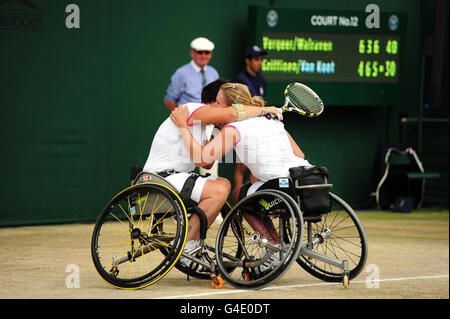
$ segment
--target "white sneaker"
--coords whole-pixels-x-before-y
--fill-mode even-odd
[[[275,252],[262,264],[257,267],[257,272],[258,274],[262,274],[266,272],[276,268],[281,262],[280,258],[280,254],[279,252]],[[261,257],[262,258],[268,254],[270,253],[265,249],[264,249],[262,254]]]
[[[265,262],[256,268],[256,273],[259,275],[264,274],[264,273],[274,269],[281,263],[281,258],[280,251],[277,251],[272,254]],[[280,244],[274,245],[280,248],[283,247],[284,253],[286,253],[286,250],[289,245],[290,244],[283,244],[283,246],[280,245],[282,244]],[[261,259],[262,258],[268,254],[270,252],[266,249],[264,247],[261,255]],[[292,251],[291,253],[288,255],[291,255]]]
[[[191,269],[195,271],[203,272],[207,271],[206,267],[205,267],[194,262],[186,257],[180,257],[179,262],[182,266]],[[187,253],[188,254],[192,251],[200,246],[200,240],[192,240],[186,242],[183,252]],[[201,254],[200,258],[202,261],[209,262],[208,257],[206,253],[202,251]]]
[[[191,252],[191,251],[200,246],[200,240],[190,240],[185,243],[184,249],[183,251],[187,253]]]

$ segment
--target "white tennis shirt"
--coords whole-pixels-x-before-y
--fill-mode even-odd
[[[274,120],[269,120],[264,117],[255,117],[243,121],[235,122],[225,125],[234,127],[240,133],[240,139],[234,147],[238,160],[246,165],[254,176],[261,181],[267,181],[276,178],[289,176],[289,168],[301,166],[310,166],[308,161],[298,157],[294,153],[282,122]]]
[[[174,170],[178,172],[190,172],[194,170],[195,166],[189,155],[189,151],[185,148],[177,127],[169,117],[161,124],[154,137],[148,157],[143,169],[145,172],[156,173],[169,170]],[[194,123],[189,129],[195,139],[204,146],[206,141],[205,125],[198,124]],[[184,105],[187,105],[189,112],[189,118],[200,108],[204,107],[206,105],[199,103],[189,103]]]

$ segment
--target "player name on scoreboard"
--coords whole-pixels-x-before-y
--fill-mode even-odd
[[[270,32],[262,32],[262,46],[269,54],[264,57],[262,65],[262,72],[268,81],[286,80],[305,81],[367,82],[377,82],[396,83],[398,79],[398,61],[400,45],[398,36],[394,35],[374,34],[314,33]]]
[[[296,61],[286,61],[282,59],[264,59],[263,62],[262,69],[264,73],[271,73],[296,74],[335,74],[335,61],[325,62],[321,60],[311,61],[299,59]]]

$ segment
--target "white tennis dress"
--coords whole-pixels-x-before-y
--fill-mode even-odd
[[[308,161],[295,155],[285,130],[282,122],[274,120],[269,120],[264,117],[255,117],[243,121],[235,122],[225,125],[234,127],[240,133],[240,139],[234,147],[239,162],[244,163],[259,181],[253,184],[249,189],[247,196],[256,191],[264,182],[276,178],[289,176],[289,168],[301,166],[312,166]]]

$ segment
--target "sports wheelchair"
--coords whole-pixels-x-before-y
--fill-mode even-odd
[[[362,270],[367,259],[367,241],[364,229],[357,215],[347,203],[328,190],[334,185],[327,183],[328,172],[325,167],[316,166],[309,169],[299,178],[293,168],[289,177],[270,180],[261,186],[255,193],[240,200],[224,218],[216,238],[216,263],[225,280],[240,289],[262,288],[272,283],[283,275],[294,261],[310,274],[326,282],[342,282],[347,289],[350,280],[356,277]],[[259,266],[271,259],[276,254],[276,264],[272,264],[272,268],[262,273],[257,271]],[[259,225],[265,225],[263,233],[254,227],[255,219],[259,220]],[[237,255],[232,247],[237,247],[244,252]],[[269,228],[275,235],[270,235]],[[268,239],[272,236],[272,242]],[[273,237],[277,237],[275,243]]]
[[[175,267],[189,276],[202,279],[211,279],[213,288],[222,288],[225,280],[237,288],[258,289],[270,285],[283,275],[295,261],[308,272],[325,281],[337,282],[342,281],[347,288],[349,281],[361,272],[367,257],[367,247],[365,233],[358,218],[349,205],[335,195],[330,193],[333,211],[322,214],[308,215],[301,212],[301,192],[305,186],[300,186],[290,177],[283,179],[283,187],[278,179],[267,182],[255,193],[240,200],[233,209],[227,202],[221,210],[223,220],[217,232],[210,228],[206,237],[207,223],[206,216],[193,202],[183,201],[172,185],[159,175],[135,171],[132,175],[131,186],[117,194],[105,207],[96,221],[91,242],[91,253],[94,265],[98,273],[109,284],[120,289],[140,289],[156,283]],[[188,253],[183,252],[186,241],[188,221],[191,214],[197,214],[200,218],[200,248]],[[207,268],[208,272],[201,272],[181,265],[178,261],[181,256]],[[254,229],[249,222],[251,216],[260,221],[270,233]],[[330,186],[329,184],[308,186],[321,188]],[[206,251],[207,260],[199,258]]]
[[[131,172],[131,186],[117,194],[104,208],[98,218],[94,227],[91,243],[91,254],[94,265],[100,276],[109,284],[117,288],[126,289],[138,289],[146,287],[155,283],[161,279],[174,267],[178,269],[189,277],[204,279],[211,279],[213,288],[221,288],[225,282],[220,276],[213,260],[215,256],[214,241],[215,237],[206,237],[207,227],[207,218],[203,211],[191,200],[183,200],[175,188],[165,179],[159,175],[143,172],[141,167],[133,166]],[[189,253],[183,252],[187,237],[188,219],[193,214],[197,214],[200,219],[200,232],[201,244],[199,248]],[[177,262],[180,257],[185,257],[209,270],[202,273],[194,268],[188,268]],[[230,211],[231,206],[226,202],[220,213],[223,217]],[[201,255],[207,256],[206,260],[199,259]],[[217,227],[211,226],[210,233]],[[213,255],[208,258],[208,252]]]

